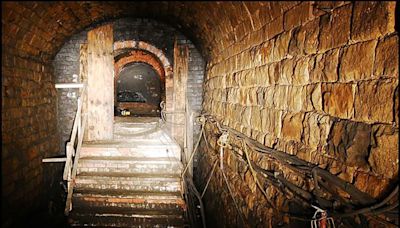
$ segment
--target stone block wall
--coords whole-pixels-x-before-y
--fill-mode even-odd
[[[233,34],[232,42],[214,54],[208,64],[203,108],[205,112],[214,116],[223,124],[242,133],[266,146],[288,153],[325,169],[376,198],[385,196],[398,179],[398,72],[398,58],[399,38],[394,26],[395,2],[292,2],[287,5],[283,3],[270,4],[270,8],[279,4],[281,10],[266,19],[254,9],[248,20],[244,20],[242,30],[240,24],[235,27],[226,24],[227,34]],[[252,201],[265,202],[258,190],[248,194],[244,192],[251,183],[240,162],[233,161],[230,154],[225,156],[226,161],[232,163],[232,169],[227,168],[232,186],[239,201],[243,202],[241,210],[249,222],[253,215],[265,222],[273,220],[266,210],[260,210],[261,204],[253,204]],[[238,226],[236,212],[234,204],[226,191],[224,180],[219,176],[211,181],[209,194],[205,199],[207,211],[227,211],[226,216],[218,223],[226,227]],[[200,170],[211,170],[214,150],[206,148],[204,142],[202,146],[204,154],[200,162]],[[266,189],[271,192],[270,199],[279,206],[285,198],[280,196],[272,186]],[[301,180],[287,170],[282,169],[288,179],[293,178],[296,185],[302,186]],[[207,172],[198,172],[198,185],[203,188]],[[210,137],[211,144],[215,143],[216,137]],[[259,160],[268,167],[268,161]],[[273,170],[282,170],[277,167]]]

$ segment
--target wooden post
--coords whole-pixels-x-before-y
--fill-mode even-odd
[[[113,44],[113,29],[111,23],[92,30],[88,32],[88,49],[87,61],[88,67],[87,108],[88,120],[87,133],[87,139],[88,141],[113,139],[114,95],[113,97],[114,83],[113,77],[114,69]]]
[[[72,153],[73,145],[71,145],[71,142],[68,142],[66,146],[66,155],[67,159],[65,165],[63,176],[64,181],[65,180],[68,180],[68,178],[71,166],[72,158]]]
[[[83,140],[83,136],[85,131],[86,116],[84,116],[83,119],[82,129],[81,133],[78,137],[78,142],[76,152],[73,163],[71,159],[71,164],[73,164],[72,170],[70,173],[68,180],[68,192],[66,202],[66,206],[64,212],[65,215],[68,215],[70,210],[72,209],[72,202],[73,188],[75,184],[75,180],[77,172],[78,162],[78,161],[80,157],[80,152],[82,145]]]
[[[185,132],[185,127],[184,129],[185,121],[185,116],[186,90],[187,86],[188,70],[189,50],[187,45],[178,45],[175,39],[174,52],[174,71],[173,79],[174,83],[173,105],[173,111],[175,112],[173,115],[173,123],[177,123],[172,126],[172,134],[175,139],[181,147],[184,146]],[[176,125],[180,123],[182,125]]]
[[[88,58],[87,60],[88,54],[88,47],[87,43],[80,45],[80,58],[79,56],[80,66],[79,70],[80,82],[83,83],[87,83],[88,79]],[[83,95],[81,99],[82,103],[82,108],[81,112],[82,114],[87,113],[87,96],[84,95],[86,94],[81,94]],[[87,141],[88,137],[87,131],[85,131],[84,138],[85,141]],[[87,94],[87,90],[86,88],[86,92]],[[82,118],[81,116],[81,120],[83,120]],[[87,123],[86,126],[88,126]]]
[[[82,109],[79,110],[79,108],[82,104],[81,105],[82,101],[82,99],[80,96],[77,101],[78,108],[77,111],[78,112],[76,116],[78,118],[77,121],[77,134],[80,135],[81,129],[81,123],[82,119],[81,117]],[[73,144],[76,142],[72,142]]]
[[[190,161],[189,160],[193,152],[193,133],[194,117],[194,113],[192,110],[188,109],[187,110],[187,114],[186,122],[187,120],[186,129],[186,141],[188,154],[187,152],[186,157],[186,161]],[[189,165],[188,171],[191,177],[192,175],[193,177],[193,171],[194,157],[192,161]]]

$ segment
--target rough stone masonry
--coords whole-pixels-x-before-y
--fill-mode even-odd
[[[262,24],[261,14],[252,14],[248,21],[242,23],[246,25],[241,31],[239,26],[228,31],[235,36],[233,42],[214,55],[208,64],[203,107],[205,112],[214,116],[222,123],[269,147],[291,154],[325,169],[374,197],[381,199],[398,180],[398,39],[394,26],[395,2],[389,2],[303,2],[292,6]],[[227,175],[242,214],[251,226],[264,227],[266,223],[273,227],[280,223],[266,209],[266,201],[255,185],[248,168],[227,151],[225,157]],[[235,227],[241,222],[221,175],[216,173],[217,178],[212,178],[205,201],[212,219],[212,211],[230,211],[223,216],[211,221],[222,227]],[[285,177],[300,188],[311,190],[309,185],[298,175],[256,154],[252,154],[253,161],[263,168],[283,172]],[[218,146],[209,148],[204,141],[202,147],[204,154],[201,160],[197,179],[202,190],[209,173],[202,171],[211,169]],[[278,208],[287,209],[286,197],[272,186],[267,188],[268,197]],[[209,126],[209,143],[214,146],[217,138],[213,134],[215,127]],[[256,29],[245,23],[253,25],[261,23]],[[327,7],[329,11],[319,10]]]

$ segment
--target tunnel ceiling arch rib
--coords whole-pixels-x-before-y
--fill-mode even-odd
[[[92,25],[121,17],[145,17],[154,18],[172,24],[176,24],[198,47],[206,58],[223,50],[239,39],[232,31],[248,32],[242,30],[247,29],[246,24],[251,18],[253,30],[259,29],[267,20],[271,21],[280,15],[271,12],[282,12],[294,6],[298,2],[284,2],[279,4],[266,2],[225,2],[223,7],[220,2],[78,2],[3,2],[3,34],[8,34],[4,37],[3,44],[23,57],[31,56],[38,57],[43,60],[49,60],[54,56],[68,38],[75,34]],[[249,15],[241,13],[248,11]]]

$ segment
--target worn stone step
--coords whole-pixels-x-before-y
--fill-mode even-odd
[[[186,207],[180,192],[150,191],[132,191],[113,189],[101,190],[103,189],[85,189],[75,188],[73,196],[73,209],[70,215],[71,226],[78,227],[90,226],[103,227],[188,227],[185,221],[182,211]],[[119,208],[134,207],[133,211],[124,210]],[[91,207],[88,215],[88,210],[83,207]],[[178,217],[171,216],[171,214],[178,214]],[[155,215],[155,211],[159,211],[159,215]],[[172,209],[175,212],[165,212]],[[101,208],[96,208],[97,204]],[[112,211],[112,207],[117,210]],[[160,210],[154,210],[155,207]]]
[[[161,128],[161,124],[155,123],[148,123],[148,125],[131,123],[123,123],[125,124],[117,123],[119,124],[114,124],[114,128],[113,126],[114,132],[119,131],[141,132],[144,131],[158,131],[163,132],[163,130]]]
[[[97,157],[83,157],[79,159],[78,171],[78,175],[84,172],[96,172],[119,173],[123,174],[126,173],[147,173],[154,174],[158,173],[173,174],[181,174],[183,166],[180,161],[175,158],[136,158],[128,157],[106,156],[99,156]]]
[[[159,174],[133,174],[129,175],[127,174],[123,176],[119,175],[112,175],[109,173],[98,173],[86,173],[80,174],[77,178],[75,182],[77,188],[104,189],[120,189],[125,190],[148,191],[168,191],[168,192],[181,190],[180,177],[179,175]]]
[[[82,228],[91,227],[106,228],[110,227],[129,228],[127,227],[132,228],[190,228],[190,225],[185,223],[184,225],[163,225],[157,224],[159,225],[148,225],[144,224],[138,225],[129,225],[125,226],[121,224],[117,226],[107,225],[97,225],[91,224],[93,225],[86,224],[82,225],[76,224],[70,224],[70,227]]]
[[[114,132],[114,139],[123,138],[135,138],[140,139],[138,138],[147,139],[151,138],[156,139],[164,139],[168,141],[172,141],[170,137],[160,128],[160,125],[156,124],[151,124],[147,126],[142,124],[143,125],[133,124],[123,124],[125,125],[117,124],[119,125],[114,125],[113,134]]]
[[[156,126],[157,128],[157,123],[153,123],[155,122],[151,123],[144,124],[132,123],[114,123],[114,129],[120,129],[137,130],[154,129]]]
[[[180,160],[181,154],[181,149],[159,126],[157,120],[150,123],[117,122],[114,125],[114,139],[101,141],[84,142],[82,146],[72,201],[72,209],[70,216],[71,225],[77,227],[85,227],[90,226],[105,227],[189,227],[185,220],[186,204],[182,197],[180,176],[183,166]]]
[[[162,139],[155,135],[146,136],[142,136],[140,137],[129,134],[115,133],[114,132],[113,140],[115,141],[122,142],[141,143],[160,143],[169,142],[167,141]]]
[[[83,178],[88,179],[92,178],[102,180],[108,181],[113,180],[130,180],[143,179],[143,178],[151,180],[155,180],[176,181],[180,181],[180,176],[179,174],[161,173],[126,173],[94,172],[83,172],[77,177],[79,178]]]
[[[128,122],[118,122],[120,121],[114,122],[114,127],[140,127],[145,128],[150,126],[154,126],[158,124],[159,124],[160,121],[158,120],[153,120],[155,121],[151,121],[144,123]]]
[[[131,218],[153,218],[176,219],[183,219],[183,213],[176,213],[175,211],[161,210],[150,210],[136,209],[132,209],[127,213],[123,212],[122,214],[120,210],[115,209],[117,208],[113,208],[116,210],[111,210],[107,208],[77,208],[73,211],[71,211],[72,216],[70,217],[74,217],[74,215],[81,216],[100,216],[109,217],[115,216]]]
[[[133,210],[163,210],[170,211],[166,213],[183,213],[184,210],[186,210],[185,203],[182,199],[149,199],[121,197],[115,196],[110,196],[86,194],[74,194],[72,202],[73,206],[73,210],[78,211],[82,209],[92,208],[92,209],[97,211],[98,209],[103,211],[112,210],[120,210],[119,214],[125,212],[127,213]]]
[[[125,125],[119,124],[114,124],[114,132],[123,131],[135,132],[150,131],[161,131],[159,125],[152,123],[150,125],[150,122],[148,126],[141,124],[123,124]]]
[[[134,139],[149,139],[162,141],[160,140],[164,139],[165,141],[169,141],[169,139],[165,138],[165,136],[163,132],[146,129],[144,129],[136,131],[122,130],[124,129],[118,130],[119,129],[115,130],[114,129],[113,136],[114,141],[117,137],[115,136],[124,137],[128,137]],[[152,137],[150,138],[147,136],[151,135]]]
[[[103,214],[99,213],[72,213],[70,217],[70,222],[72,226],[94,226],[117,227],[169,227],[184,227],[185,223],[183,216],[158,214],[160,215],[130,214],[131,215],[117,213],[113,214],[107,213]]]
[[[101,140],[97,141],[83,142],[83,146],[94,147],[104,147],[111,148],[115,147],[120,148],[148,148],[152,147],[161,148],[170,148],[179,149],[179,145],[175,144],[177,143],[164,141],[161,139],[159,139],[158,142],[152,143],[153,144],[148,144],[143,141],[140,139],[136,140],[128,141],[108,140]]]
[[[154,207],[150,209],[150,206],[142,208],[138,207],[128,207],[125,205],[121,207],[119,203],[111,206],[109,205],[97,205],[89,204],[75,203],[72,212],[75,213],[80,213],[82,214],[86,213],[107,214],[125,214],[129,215],[130,214],[153,215],[169,215],[182,216],[184,212],[181,208],[177,207],[173,208],[164,208],[159,204],[153,205]]]
[[[137,145],[133,146],[124,144],[84,144],[81,149],[80,156],[81,158],[86,157],[115,156],[120,157],[143,158],[175,158],[179,161],[181,155],[179,146],[173,145],[163,145],[141,146]]]
[[[114,131],[113,138],[115,140],[133,140],[131,141],[140,140],[146,140],[151,142],[154,141],[160,141],[164,140],[164,141],[168,142],[167,140],[162,138],[164,135],[164,133],[158,132],[128,132],[116,131],[115,133]]]
[[[83,188],[75,187],[73,197],[95,197],[100,200],[106,201],[110,199],[118,200],[124,202],[137,202],[135,201],[142,202],[146,201],[149,202],[159,202],[159,201],[171,203],[175,203],[179,204],[184,203],[180,191],[173,191],[169,192],[163,191],[138,191],[132,190],[110,189],[99,189]]]

